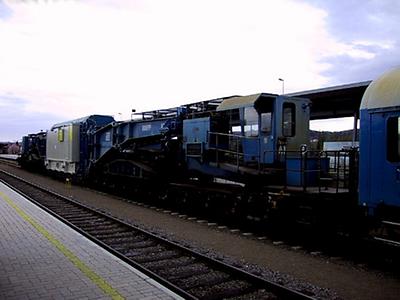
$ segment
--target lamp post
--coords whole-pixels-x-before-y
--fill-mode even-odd
[[[282,82],[282,94],[284,94],[284,79],[280,78],[278,80]]]

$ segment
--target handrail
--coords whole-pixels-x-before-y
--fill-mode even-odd
[[[210,145],[211,136],[215,135],[215,147],[211,146],[208,147],[208,149],[213,150],[215,150],[216,163],[218,166],[220,161],[219,158],[219,152],[234,154],[236,157],[236,164],[237,170],[239,170],[240,164],[240,158],[251,157],[255,155],[251,154],[248,154],[240,151],[240,146],[239,142],[241,139],[258,141],[260,139],[257,137],[250,137],[242,135],[222,133],[216,132],[208,132],[208,141]],[[236,139],[236,151],[233,151],[229,149],[225,149],[219,148],[219,141],[218,136],[222,136]],[[260,144],[257,145],[258,155],[258,169],[260,169]]]
[[[243,135],[231,134],[215,132],[208,132],[209,135],[213,134],[222,136],[235,137],[241,138],[250,139],[258,140],[260,138],[258,137],[251,137]]]
[[[305,190],[308,186],[307,181],[307,174],[313,173],[317,173],[318,190],[321,191],[322,178],[327,175],[332,175],[335,183],[335,189],[337,193],[340,188],[350,189],[355,190],[356,176],[352,172],[357,169],[354,165],[357,161],[356,157],[354,157],[355,149],[344,149],[342,150],[307,150],[303,151],[299,150],[284,150],[284,162],[291,158],[296,159],[300,159],[300,169],[288,168],[286,164],[284,164],[284,169],[286,174],[286,178],[284,187],[287,188],[287,174],[291,172],[294,173],[301,173],[301,185]],[[310,168],[309,163],[309,158],[313,158],[317,160],[315,168]],[[263,155],[264,161],[267,153],[274,153],[279,152],[276,150],[264,150]],[[327,159],[329,159],[327,167],[326,169],[322,162]]]
[[[208,132],[208,149],[215,152],[215,161],[218,166],[221,161],[221,153],[231,154],[230,159],[235,159],[235,164],[238,171],[241,164],[245,162],[247,157],[256,157],[258,153],[258,170],[261,171],[264,166],[269,166],[265,163],[267,160],[267,155],[272,155],[274,164],[280,161],[284,175],[284,188],[286,189],[288,185],[288,174],[299,173],[300,186],[306,191],[307,187],[310,187],[310,177],[315,183],[320,193],[323,187],[328,188],[328,186],[335,188],[336,193],[343,188],[353,192],[356,188],[357,174],[353,174],[355,169],[354,166],[357,162],[357,153],[356,149],[329,150],[314,150],[303,147],[299,150],[287,150],[284,144],[280,149],[266,150],[261,150],[261,144],[257,142],[257,146],[253,148],[258,150],[253,153],[246,153],[241,150],[241,141],[245,140],[260,141],[260,137],[252,137],[234,134],[213,132]],[[221,137],[225,137],[232,139],[236,142],[235,149],[229,147],[230,143],[221,148]],[[287,161],[291,159],[299,159],[299,167],[288,168]],[[215,136],[215,140],[211,141],[212,136]],[[317,161],[311,163],[312,159]],[[324,180],[329,178],[331,180]]]

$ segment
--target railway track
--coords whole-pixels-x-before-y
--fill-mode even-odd
[[[104,214],[82,204],[29,182],[4,171],[0,171],[0,180],[13,188],[30,200],[106,249],[170,289],[187,299],[313,299],[312,297],[256,276],[238,268],[229,265],[157,236],[152,233]]]
[[[0,156],[0,162],[3,164],[9,165],[15,167],[19,167],[19,166],[16,159],[12,158],[8,158],[3,156]]]

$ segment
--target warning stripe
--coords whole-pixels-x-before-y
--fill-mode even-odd
[[[122,295],[94,271],[83,262],[70,250],[61,242],[28,215],[5,194],[0,191],[0,197],[6,201],[8,205],[12,207],[18,214],[20,216],[46,238],[53,245],[67,258],[86,276],[95,284],[107,295],[113,299],[120,300],[125,299]]]

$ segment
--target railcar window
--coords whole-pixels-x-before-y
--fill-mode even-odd
[[[254,107],[246,107],[244,111],[244,115],[245,123],[244,130],[245,136],[256,137],[258,136],[258,114]]]
[[[110,142],[111,140],[111,132],[106,132],[105,137],[105,142]]]
[[[295,104],[286,102],[283,105],[283,111],[282,126],[283,136],[287,137],[291,137],[295,135]]]
[[[242,134],[241,131],[240,118],[239,109],[233,109],[235,110],[231,110],[228,112],[229,120],[230,133],[233,134],[241,135]]]
[[[400,160],[400,117],[390,117],[387,121],[387,159],[392,162],[399,162]]]
[[[262,132],[266,133],[266,135],[271,135],[272,131],[272,112],[261,113],[261,128]]]
[[[231,125],[234,124],[240,124],[240,116],[239,109],[228,110],[229,121]]]
[[[64,140],[64,129],[60,129],[62,128],[58,129],[58,142],[63,142]]]
[[[241,135],[241,126],[232,126],[232,129],[231,127],[232,134]]]

